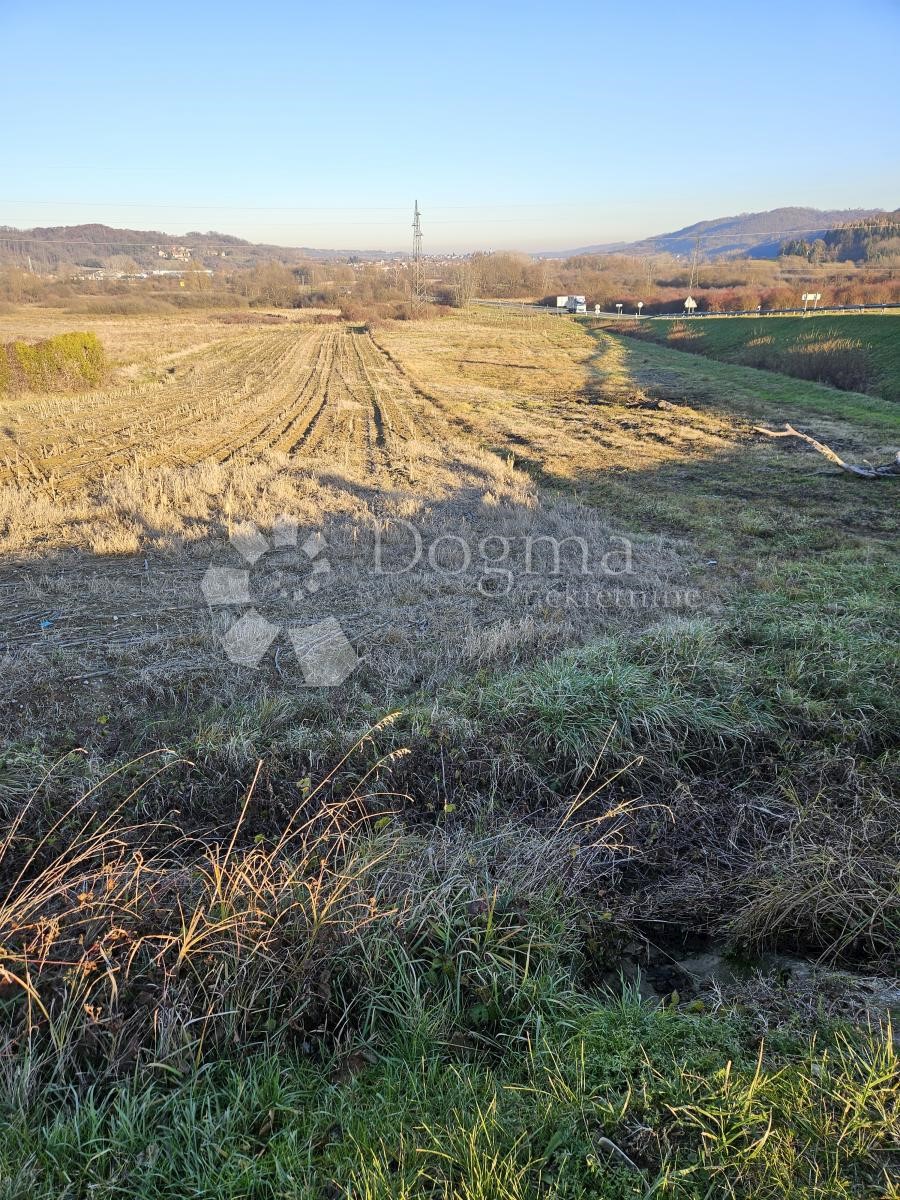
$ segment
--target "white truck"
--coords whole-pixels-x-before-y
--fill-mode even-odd
[[[586,300],[585,296],[574,295],[567,298],[567,303],[566,308],[569,313],[586,313]]]

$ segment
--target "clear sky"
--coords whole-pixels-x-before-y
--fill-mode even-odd
[[[94,222],[175,232],[215,229],[262,241],[330,248],[406,248],[413,200],[421,201],[426,250],[489,248],[553,249],[645,236],[706,218],[785,205],[892,208],[900,205],[900,0],[539,0],[456,2],[227,2],[0,0],[0,110],[3,116],[0,223],[22,226]]]

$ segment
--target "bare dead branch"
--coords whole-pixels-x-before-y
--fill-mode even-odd
[[[868,479],[874,479],[900,475],[900,450],[892,462],[879,466],[863,465],[847,463],[830,447],[786,423],[784,430],[778,431],[756,426],[753,431],[774,438],[795,437],[805,442],[826,458],[844,470],[857,476]]]

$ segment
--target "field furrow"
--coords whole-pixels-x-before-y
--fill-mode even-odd
[[[36,428],[13,429],[10,451],[6,455],[5,475],[21,478],[23,467],[32,476],[64,489],[77,487],[82,480],[106,474],[120,466],[139,460],[145,466],[165,463],[184,464],[210,457],[210,433],[215,445],[235,443],[234,422],[244,423],[257,404],[268,401],[277,412],[284,403],[279,388],[287,387],[296,373],[295,361],[301,348],[295,335],[279,331],[277,336],[252,334],[240,345],[214,346],[170,382],[158,379],[90,396],[91,403],[84,406],[86,419],[79,425],[73,408],[61,430],[55,427],[52,444],[39,439]],[[19,410],[20,424],[24,425],[26,414]]]

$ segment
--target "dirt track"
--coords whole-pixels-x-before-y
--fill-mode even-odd
[[[246,452],[278,451],[289,456],[337,455],[342,465],[364,465],[371,471],[386,467],[406,442],[433,438],[438,428],[426,402],[364,332],[344,325],[254,331],[238,338],[201,347],[143,381],[90,394],[16,403],[3,414],[4,444],[0,442],[0,481],[44,483],[56,490],[73,490],[131,463],[146,468],[211,461],[226,463]]]

